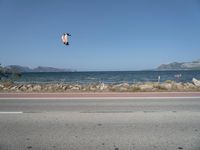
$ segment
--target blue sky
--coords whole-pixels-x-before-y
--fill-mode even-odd
[[[87,70],[133,70],[152,69],[163,63],[167,63],[175,61],[192,61],[200,58],[200,0],[83,0],[0,0],[0,61],[3,66],[15,64],[32,67],[43,66],[49,66],[63,68],[70,68],[82,71]],[[66,46],[61,43],[61,34],[68,31],[72,35],[70,39],[70,46]]]

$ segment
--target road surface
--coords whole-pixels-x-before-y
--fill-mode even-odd
[[[200,98],[192,98],[133,98],[125,99],[121,98],[111,99],[80,98],[74,99],[31,99],[25,98],[21,99],[3,98],[0,99],[0,150],[79,150],[165,150],[176,150],[180,149],[191,150],[200,150]]]

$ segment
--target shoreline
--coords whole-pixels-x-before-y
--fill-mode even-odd
[[[183,83],[183,82],[168,81],[159,83],[160,82],[152,82],[136,83],[132,84],[128,83],[113,84],[99,83],[86,84],[70,83],[71,84],[63,83],[52,83],[44,84],[18,83],[14,83],[9,81],[5,82],[0,82],[0,93],[110,93],[127,93],[148,92],[200,92],[200,81],[193,78],[192,82]]]

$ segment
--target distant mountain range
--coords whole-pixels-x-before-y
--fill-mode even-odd
[[[195,61],[189,62],[174,62],[167,64],[163,64],[159,66],[155,69],[154,70],[164,71],[171,70],[200,70],[200,59]],[[7,68],[21,72],[74,72],[77,70],[70,69],[66,69],[50,67],[39,66],[35,68],[30,68],[25,66],[15,65],[12,65],[4,67]]]
[[[192,62],[175,62],[167,64],[163,64],[156,68],[156,70],[200,70],[200,59]]]
[[[6,68],[7,68],[21,72],[73,72],[76,70],[69,69],[65,69],[57,68],[49,67],[39,66],[35,68],[31,68],[23,66],[15,65],[9,65],[11,66],[6,66]]]

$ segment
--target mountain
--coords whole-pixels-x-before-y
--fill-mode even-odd
[[[48,67],[39,66],[39,67],[33,69],[33,72],[70,72],[73,70],[69,69],[62,69],[58,68]]]
[[[32,68],[34,69],[25,66],[13,65],[9,65],[11,66],[7,66],[5,67],[13,70],[16,70],[20,72],[72,72],[75,70],[69,69],[64,69],[49,67],[39,66],[36,68]]]
[[[31,71],[33,70],[28,67],[16,65],[12,65],[4,67],[12,70],[15,70],[21,72],[33,72]]]
[[[175,62],[167,64],[163,64],[156,68],[156,70],[200,70],[200,59],[195,61],[189,62]]]

